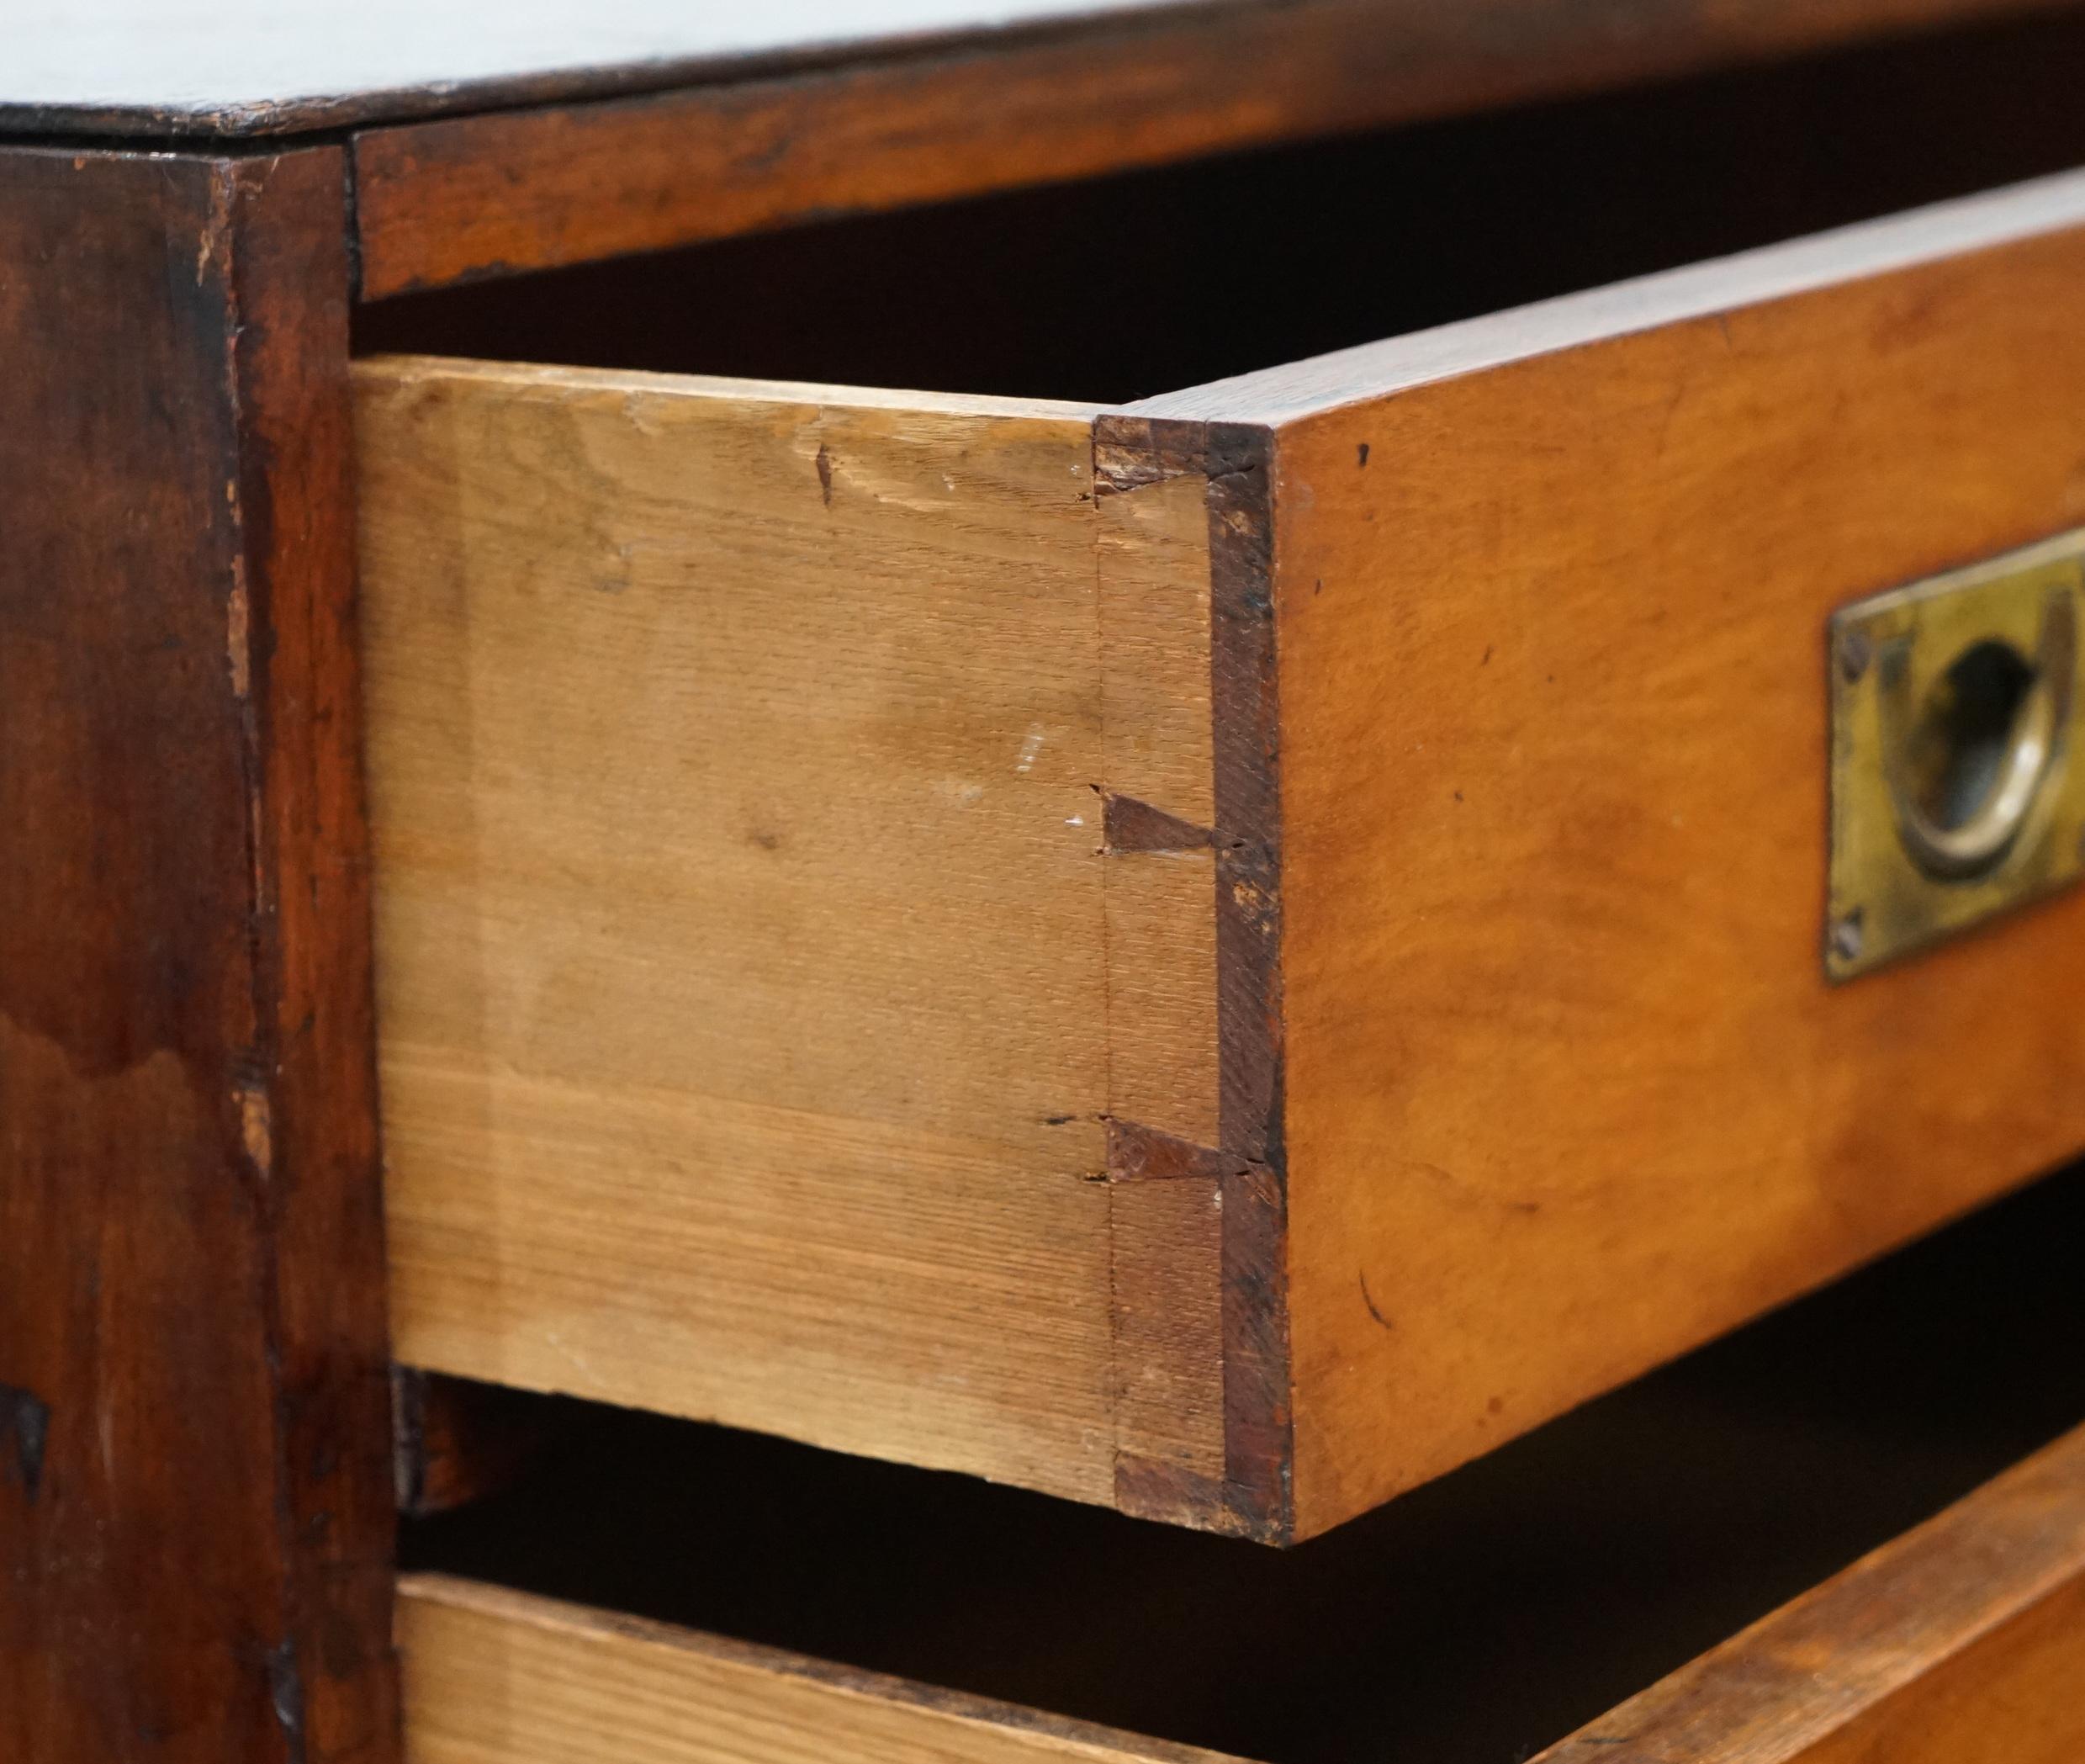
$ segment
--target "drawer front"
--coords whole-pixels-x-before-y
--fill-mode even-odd
[[[1539,1764],[1754,1764],[1769,1758],[1787,1764],[2073,1764],[2085,1739],[2085,1433],[2070,1437],[1540,1755]],[[401,1583],[399,1612],[409,1756],[417,1764],[775,1764],[785,1761],[1137,1760],[1219,1764],[1219,1754],[1118,1733],[734,1642],[444,1577],[423,1575]],[[1411,1694],[1390,1670],[1379,1682]]]
[[[1264,620],[1255,691],[1230,702],[1278,736],[1278,792],[1224,829],[1270,851],[1280,956],[1250,1026],[1269,1030],[1286,1166],[1287,1399],[1295,1533],[1316,1533],[2066,1158],[2085,1136],[2085,895],[2073,891],[1845,986],[1824,976],[1829,616],[1840,605],[2077,527],[2085,509],[2085,180],[2072,175],[1204,389],[1103,421],[1131,471],[1199,470],[1234,507],[1219,543],[1237,618]]]
[[[2085,182],[2069,177],[1119,410],[392,359],[363,363],[358,389],[382,1039],[400,1357],[434,1369],[713,1418],[1278,1540],[1315,1534],[2006,1189],[2085,1143],[2085,943],[2075,893],[1842,988],[1823,974],[1828,617],[1838,605],[2085,522]]]
[[[2085,1756],[2085,1433],[2073,1434],[1544,1753],[1536,1764],[1749,1764],[1765,1758],[1831,1764],[2051,1764]]]
[[[437,1576],[407,1576],[399,1589],[398,1640],[407,1681],[406,1756],[412,1764],[1236,1764],[1211,1752],[1157,1742],[692,1632]]]

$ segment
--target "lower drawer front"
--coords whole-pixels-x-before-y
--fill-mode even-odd
[[[2085,1745],[2085,1435],[2073,1434],[1542,1754],[1543,1764],[2075,1764]],[[677,1629],[440,1576],[415,1576],[401,1583],[398,1625],[407,1687],[408,1756],[417,1764],[1020,1764],[1050,1759],[1215,1761],[1219,1754],[1109,1731]]]
[[[408,1682],[407,1756],[413,1764],[1041,1764],[1049,1760],[1145,1761],[1145,1764],[1219,1764],[1220,1755],[1144,1740],[1039,1714],[676,1629],[435,1576],[401,1582],[397,1634]]]
[[[718,1420],[1277,1540],[1321,1531],[2019,1183],[2085,1145],[2085,896],[2074,890],[1845,986],[1824,973],[1829,620],[1836,607],[2078,525],[2085,497],[2085,177],[2069,177],[1125,409],[389,358],[362,364],[358,397],[383,1069],[399,1354],[433,1369]]]
[[[2085,1756],[2085,1433],[2076,1433],[1542,1755],[1547,1762],[1746,1764],[1766,1757],[1836,1764],[2048,1764]]]

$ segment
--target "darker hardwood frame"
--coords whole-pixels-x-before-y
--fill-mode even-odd
[[[346,156],[336,146],[246,156],[0,148],[0,353],[10,399],[0,438],[0,803],[9,833],[0,855],[0,1699],[10,1756],[171,1764],[282,1764],[398,1757],[385,1295],[353,544]]]
[[[1143,4],[1000,24],[955,24],[885,37],[564,67],[436,83],[199,103],[128,103],[0,102],[0,135],[141,139],[279,140],[341,130],[673,93],[844,67],[863,69],[980,50],[1017,73],[1023,58],[1061,46],[1156,51],[1152,70],[1164,79],[1163,61],[1193,58],[1216,77],[1226,72],[1209,43],[1244,50],[1257,41],[1341,75],[1333,50],[1392,44],[1405,52],[1389,71],[1432,83],[1469,64],[1501,71],[1513,93],[1543,89],[1541,64],[1606,64],[1616,77],[1638,77],[1897,30],[2044,9],[2062,0],[1469,0],[1449,8],[1421,0],[1143,0]],[[1281,71],[1247,66],[1224,89],[1249,93],[1289,82]]]
[[[364,299],[489,277],[706,241],[776,226],[1048,183],[1666,77],[1917,29],[2048,9],[2051,0],[1747,0],[1717,6],[1694,0],[1468,0],[1450,7],[1421,0],[1227,0],[1227,3],[1143,9],[1112,19],[759,78],[684,87],[640,98],[464,115],[362,130],[352,137]]]

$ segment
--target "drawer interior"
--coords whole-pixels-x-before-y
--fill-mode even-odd
[[[1445,1764],[1507,1764],[1528,1757],[1968,1491],[2085,1417],[2085,1364],[2058,1346],[2085,1339],[2085,1284],[2076,1277],[2085,1229],[2085,1167],[2062,1174],[1330,1535],[1284,1553],[1180,1531],[949,1475],[846,1460],[775,1441],[589,1406],[565,1405],[560,1438],[509,1491],[406,1529],[405,1564],[702,1629],[817,1659],[1274,1764],[1406,1756]]]
[[[1939,34],[1646,88],[1169,169],[732,241],[718,245],[392,299],[360,309],[358,349],[1119,403],[2001,184],[2085,162],[2085,119],[2069,87],[2085,53],[2085,19],[2062,14]]]

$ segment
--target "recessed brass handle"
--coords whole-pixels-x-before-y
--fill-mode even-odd
[[[2085,622],[2085,529],[1961,569],[1887,591],[1839,609],[1831,624],[1830,848],[1822,956],[1829,979],[1847,980],[2066,885],[2085,872],[2085,759],[2073,723],[2080,691],[2080,624]]]
[[[1919,695],[1913,688],[1909,634],[1893,641],[1881,659],[1880,702],[1885,770],[1904,848],[1920,869],[1937,879],[1960,879],[1984,874],[2002,862],[2029,822],[2039,792],[2049,783],[2068,727],[2076,668],[2076,598],[2065,589],[2056,589],[2045,599],[2032,657],[2001,636],[1986,635],[1964,646]]]

